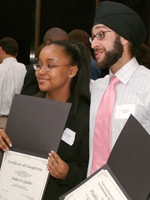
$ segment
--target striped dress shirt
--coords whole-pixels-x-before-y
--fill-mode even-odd
[[[113,111],[111,129],[111,136],[110,145],[112,149],[117,139],[127,120],[131,114],[136,118],[147,131],[150,135],[150,70],[141,65],[139,65],[135,57],[134,57],[119,70],[115,75],[120,81],[116,88],[116,98],[114,107]],[[110,74],[103,78],[96,80],[92,87],[91,97],[90,120],[90,155],[88,171],[88,176],[91,168],[92,153],[93,149],[93,141],[95,122],[99,104],[103,95],[109,84],[110,77],[112,76],[111,71]]]

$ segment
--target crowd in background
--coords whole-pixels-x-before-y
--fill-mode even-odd
[[[58,27],[49,28],[43,38],[43,42],[36,51],[35,60],[34,64],[25,65],[18,62],[16,58],[18,51],[18,43],[12,38],[4,38],[0,40],[0,134],[0,147],[3,151],[7,151],[12,145],[11,140],[5,132],[5,128],[14,94],[19,94],[32,96],[65,102],[71,102],[72,106],[64,129],[71,138],[73,133],[75,136],[72,147],[65,141],[61,141],[59,147],[58,152],[51,151],[48,155],[48,170],[51,175],[47,185],[44,200],[50,199],[57,200],[60,196],[68,191],[105,164],[116,141],[130,114],[133,114],[150,135],[150,48],[144,43],[146,38],[147,31],[142,20],[138,14],[128,7],[122,4],[114,2],[105,1],[100,3],[96,11],[91,36],[84,30],[80,29],[74,29],[68,33],[64,30]],[[111,84],[112,79],[117,79],[116,83]],[[110,96],[115,90],[115,96]],[[107,104],[103,104],[103,98],[105,102],[108,100]],[[129,112],[124,115],[124,111]],[[110,103],[113,98],[113,103]]]

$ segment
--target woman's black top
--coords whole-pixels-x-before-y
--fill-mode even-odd
[[[68,165],[69,166],[69,170],[67,176],[64,180],[57,179],[50,176],[48,181],[43,200],[58,200],[61,195],[62,195],[71,189],[86,178],[87,170],[89,155],[89,103],[84,100],[80,98],[78,101],[78,105],[77,110],[75,115],[74,112],[74,104],[72,104],[68,117],[65,128],[67,128],[76,133],[74,142],[72,146],[68,144],[62,140],[61,139],[60,144],[57,152],[61,159],[65,161]],[[72,97],[70,98],[66,101],[72,103],[73,101],[73,97]]]

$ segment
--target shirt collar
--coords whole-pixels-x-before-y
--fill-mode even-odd
[[[135,57],[132,58],[132,59],[123,66],[114,74],[120,81],[121,82],[125,85],[126,85],[132,76],[139,67],[139,65]],[[111,77],[112,76],[113,76],[112,72],[110,70],[110,79]]]
[[[16,58],[14,57],[9,57],[5,58],[2,62],[2,63],[15,61],[17,62]]]

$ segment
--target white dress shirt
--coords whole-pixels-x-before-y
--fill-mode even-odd
[[[117,139],[127,120],[131,113],[135,117],[148,132],[150,135],[150,70],[141,65],[139,65],[136,59],[132,58],[129,62],[122,67],[115,75],[120,81],[116,87],[116,98],[112,117],[111,138],[110,143],[111,149],[112,149]],[[110,74],[103,78],[97,79],[93,85],[92,90],[91,97],[90,120],[90,158],[88,171],[88,175],[89,175],[91,167],[92,156],[93,146],[93,141],[95,122],[96,117],[98,109],[102,96],[109,85],[109,81],[112,74],[111,75],[111,71]]]
[[[0,116],[4,116],[2,115],[8,116],[12,102],[13,98],[15,94],[20,94],[26,72],[26,68],[24,64],[17,62],[16,58],[12,57],[8,57],[10,58],[5,58],[1,64],[0,65]]]

